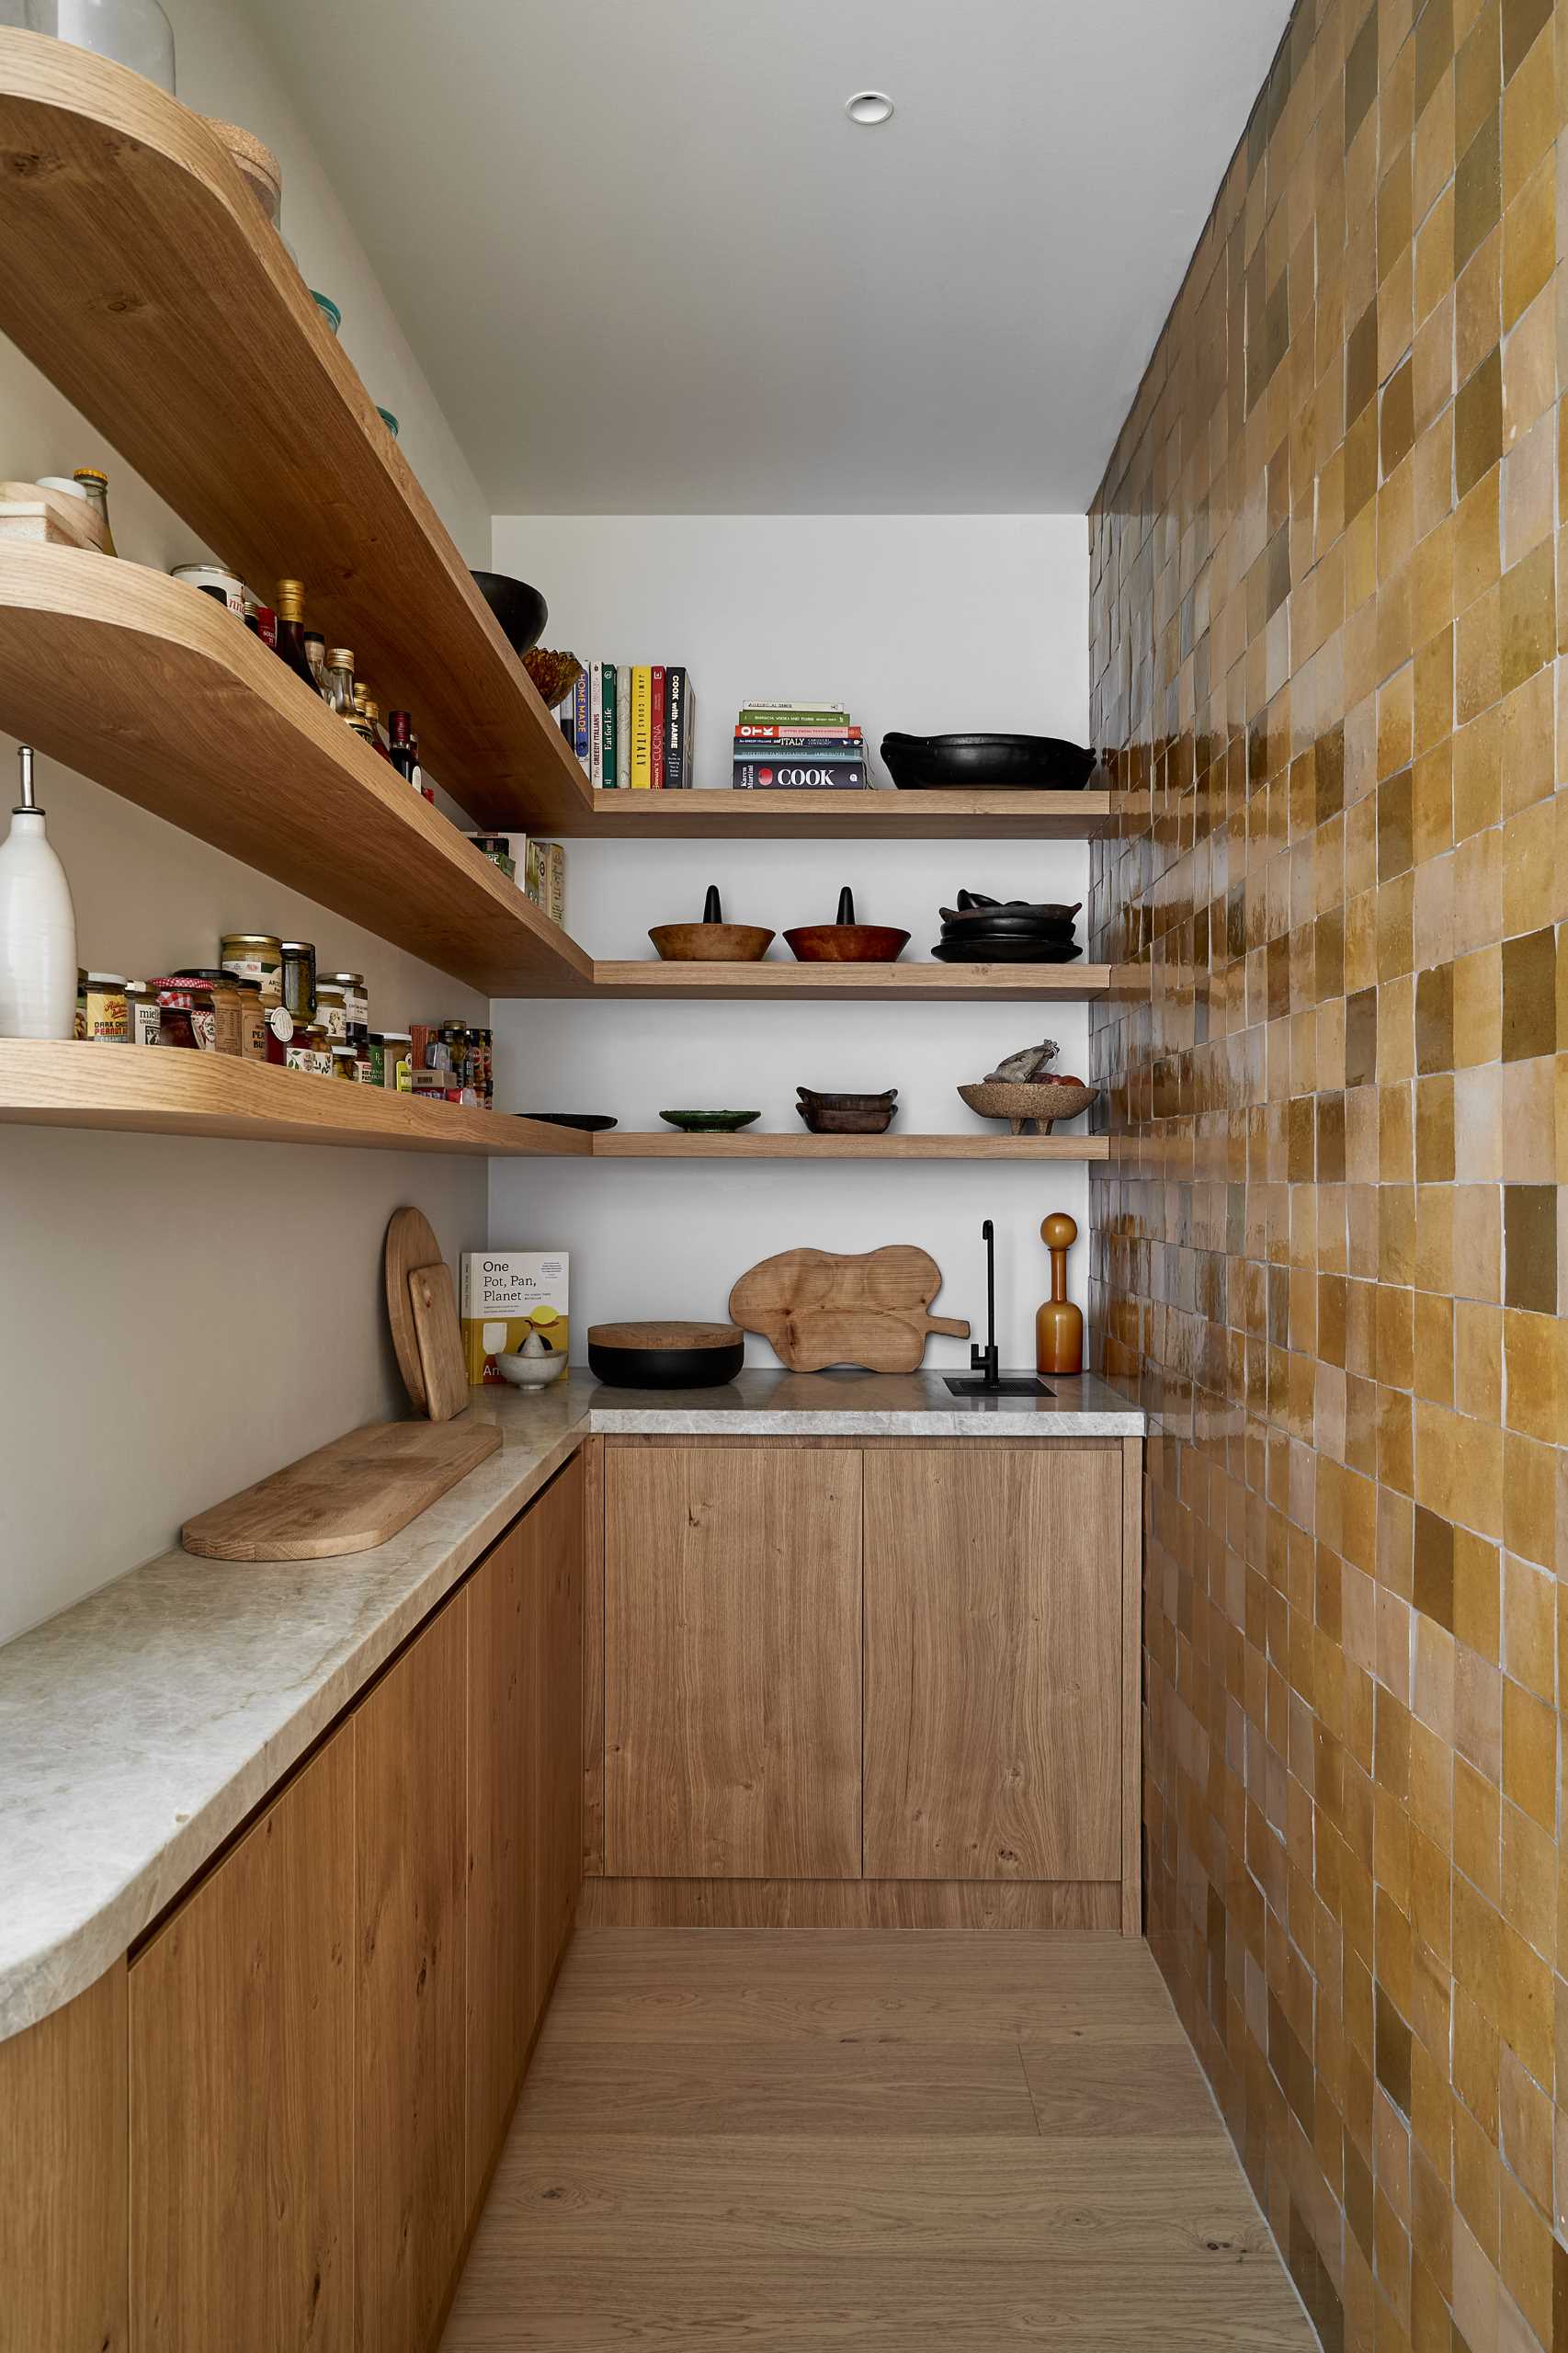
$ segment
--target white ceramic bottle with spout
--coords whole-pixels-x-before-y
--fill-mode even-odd
[[[74,1036],[77,977],[74,913],[70,889],[62,863],[46,836],[44,814],[34,800],[32,749],[19,746],[20,801],[13,812],[9,835],[0,847],[0,1037],[69,1040]]]

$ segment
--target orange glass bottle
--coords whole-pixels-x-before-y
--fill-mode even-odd
[[[1083,1370],[1083,1317],[1080,1309],[1066,1297],[1066,1255],[1078,1232],[1075,1221],[1066,1213],[1053,1213],[1043,1221],[1040,1231],[1051,1261],[1051,1295],[1037,1311],[1037,1370],[1040,1374],[1074,1375]]]

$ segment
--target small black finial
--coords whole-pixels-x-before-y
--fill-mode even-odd
[[[723,922],[720,893],[717,886],[710,885],[707,888],[702,919],[704,923],[716,925]]]
[[[847,886],[841,888],[835,921],[839,925],[854,925],[856,921],[853,891]]]

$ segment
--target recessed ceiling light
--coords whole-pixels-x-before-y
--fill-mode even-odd
[[[888,122],[894,111],[894,103],[885,92],[866,89],[853,95],[846,102],[845,111],[852,122],[864,127],[873,127]]]

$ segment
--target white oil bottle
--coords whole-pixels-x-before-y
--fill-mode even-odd
[[[32,748],[19,746],[20,801],[13,812],[9,835],[0,847],[0,1037],[69,1040],[74,1036],[77,972],[74,905],[63,867],[46,836],[44,813],[34,801]]]

